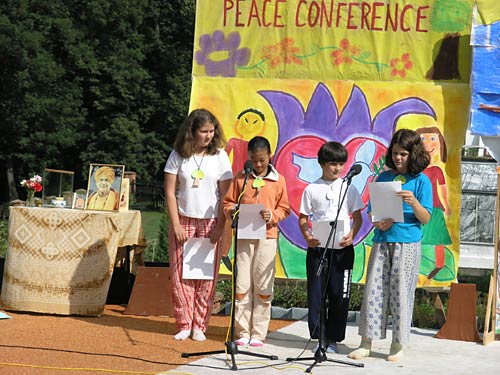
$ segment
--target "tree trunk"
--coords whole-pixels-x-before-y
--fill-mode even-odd
[[[5,170],[7,181],[8,192],[7,193],[7,201],[11,201],[19,198],[18,195],[16,188],[16,182],[14,177],[13,166],[12,158],[11,157],[7,157],[5,163]]]

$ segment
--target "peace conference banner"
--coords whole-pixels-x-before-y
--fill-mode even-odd
[[[385,153],[394,131],[402,127],[418,130],[432,155],[432,162],[427,171],[434,188],[434,220],[423,240],[423,252],[420,268],[420,285],[446,285],[456,280],[459,251],[460,173],[460,152],[468,122],[470,59],[469,40],[471,1],[452,1],[455,12],[447,12],[450,1],[421,1],[361,2],[266,0],[258,1],[200,0],[197,5],[191,109],[203,107],[212,111],[222,123],[228,143],[227,150],[233,163],[233,171],[239,171],[247,157],[246,144],[254,135],[262,135],[269,139],[273,148],[273,163],[286,179],[292,214],[281,223],[277,262],[277,277],[305,278],[305,244],[298,226],[298,214],[300,199],[305,186],[320,177],[321,171],[316,156],[320,144],[331,140],[343,143],[350,154],[345,171],[355,162],[363,165],[362,173],[352,180],[367,205],[369,199],[366,184],[376,178],[385,167]],[[353,275],[353,282],[363,282],[374,231],[364,207],[363,225],[354,242],[356,257]]]

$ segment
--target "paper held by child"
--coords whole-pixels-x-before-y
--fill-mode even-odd
[[[402,197],[398,196],[396,193],[401,191],[402,185],[400,181],[391,181],[389,182],[372,182],[368,184],[370,199],[372,219],[373,222],[377,222],[386,219],[392,219],[396,222],[404,222]]]
[[[336,223],[336,227],[332,233],[333,224],[334,226],[335,221],[312,221],[312,232],[314,238],[320,241],[319,247],[325,247],[337,249],[341,249],[343,246],[340,245],[341,240],[345,235],[345,222],[342,220],[338,220]],[[332,236],[332,237],[327,245],[327,242],[331,232]],[[335,237],[333,238],[333,234]]]

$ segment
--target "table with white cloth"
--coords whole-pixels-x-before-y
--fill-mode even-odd
[[[8,250],[5,261],[2,288],[0,298],[0,308],[11,310],[70,315],[100,316],[103,312],[115,262],[118,247],[137,246],[142,249],[146,246],[140,211],[133,210],[121,212],[96,211],[46,207],[11,207],[9,221]]]

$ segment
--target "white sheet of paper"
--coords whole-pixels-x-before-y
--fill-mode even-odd
[[[392,181],[388,182],[372,182],[368,184],[372,214],[373,223],[385,219],[392,219],[396,222],[404,222],[402,197],[397,196],[396,193],[402,190],[402,185],[400,181]]]
[[[240,211],[238,220],[238,239],[266,239],[266,222],[261,216],[259,212],[264,209],[264,206],[259,204],[240,204]]]
[[[184,244],[183,268],[182,279],[197,279],[212,280],[214,276],[214,261],[215,249],[214,244],[210,243],[210,238],[189,238]]]
[[[325,247],[331,230],[332,226],[330,225],[331,221],[312,221],[312,227],[313,237],[321,242],[320,247]],[[342,247],[340,244],[341,239],[345,236],[345,226],[343,220],[339,220],[337,223],[337,227],[335,232],[335,236],[333,244],[333,249],[341,249]],[[332,240],[330,240],[329,248],[332,248]]]

